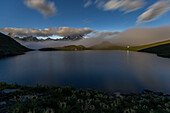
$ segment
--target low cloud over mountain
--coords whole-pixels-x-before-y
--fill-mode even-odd
[[[121,46],[135,46],[144,45],[161,41],[170,40],[170,25],[166,26],[165,26],[154,28],[131,28],[126,30],[122,32],[112,31],[114,32],[98,32],[94,31],[94,32],[87,35],[85,39],[81,40],[71,41],[54,41],[36,42],[32,43],[28,42],[19,42],[26,46],[30,48],[38,48],[54,47],[58,47],[70,45],[83,45],[87,47],[103,43],[104,42],[108,42],[114,45]]]
[[[83,36],[92,32],[94,31],[88,28],[77,29],[77,28],[61,27],[57,28],[57,29],[52,27],[50,28],[45,28],[44,30],[38,29],[34,29],[30,28],[26,29],[20,28],[9,28],[7,27],[5,28],[0,29],[0,31],[5,32],[7,34],[9,34],[13,36],[25,37],[26,36],[32,36],[43,37],[47,37],[55,35],[64,37],[73,36],[81,36],[79,35]]]
[[[111,42],[117,45],[128,46],[128,45],[133,46],[145,45],[148,44],[157,42],[161,41],[170,40],[170,25],[165,26],[152,28],[144,28],[146,27],[140,28],[132,28],[128,29],[123,32],[119,33],[119,35],[113,38],[111,38],[110,42]]]

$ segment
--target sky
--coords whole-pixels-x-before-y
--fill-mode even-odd
[[[83,28],[88,28],[93,30],[102,31],[123,31],[129,28],[134,27],[153,27],[162,26],[170,24],[170,14],[169,9],[164,9],[159,16],[151,21],[143,22],[137,22],[140,15],[141,15],[145,12],[155,4],[162,1],[170,1],[168,0],[112,0],[0,0],[0,15],[1,13],[0,22],[0,28],[8,27],[17,28],[25,28],[44,29],[49,27],[53,27],[57,28],[60,27]],[[132,1],[137,1],[134,2],[132,6]],[[40,4],[36,4],[36,2]]]

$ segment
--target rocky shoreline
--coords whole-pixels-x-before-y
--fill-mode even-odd
[[[154,92],[147,90],[144,91],[140,93],[122,94],[109,94],[105,92],[94,90],[87,90],[75,89],[74,87],[68,86],[64,87],[54,86],[53,87],[45,86],[38,85],[34,87],[28,86],[22,86],[15,84],[8,84],[4,82],[0,83],[0,113],[169,113],[170,111],[170,95],[167,95],[159,92],[159,93]]]
[[[1,51],[0,49],[0,58],[13,56],[20,55],[26,54],[24,52],[18,51]]]

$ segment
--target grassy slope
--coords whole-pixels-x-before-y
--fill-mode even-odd
[[[138,51],[143,50],[144,49],[153,47],[166,44],[170,44],[170,40],[166,40],[166,41],[159,42],[146,45],[138,46],[129,48],[131,49],[129,50]]]
[[[170,43],[167,44],[166,44],[155,46],[153,47],[140,50],[139,52],[143,52],[154,53],[158,55],[158,56],[170,58]]]

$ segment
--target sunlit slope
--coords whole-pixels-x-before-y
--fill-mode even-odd
[[[134,51],[138,51],[149,48],[161,45],[170,44],[170,40],[165,40],[167,41],[158,42],[146,45],[139,46],[131,47],[128,49]]]
[[[135,47],[131,46],[133,47],[128,46],[126,47],[114,45],[112,43],[108,42],[104,42],[100,44],[89,47],[88,49],[93,50],[125,50],[138,51],[148,48],[149,48],[161,45],[168,44],[170,43],[170,40],[165,40],[167,41],[158,42],[146,45],[138,46],[133,46]]]

